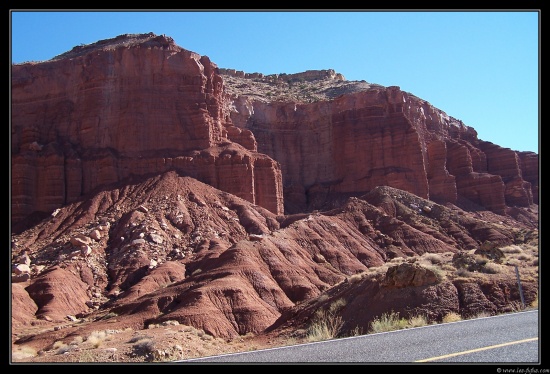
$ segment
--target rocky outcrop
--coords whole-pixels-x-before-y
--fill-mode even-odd
[[[136,177],[105,186],[89,199],[69,204],[32,228],[12,237],[13,276],[30,265],[29,277],[21,284],[25,291],[17,289],[15,307],[22,308],[22,323],[47,318],[55,322],[66,321],[68,315],[83,318],[95,312],[111,313],[120,317],[121,327],[145,327],[149,324],[173,320],[202,329],[213,335],[228,338],[252,332],[259,333],[274,324],[288,308],[317,297],[349,277],[380,267],[393,259],[418,257],[427,254],[440,256],[480,249],[487,240],[499,247],[529,239],[518,230],[534,230],[537,224],[502,223],[502,217],[488,211],[484,217],[450,209],[402,190],[389,187],[377,187],[359,198],[352,197],[337,208],[322,212],[281,217],[264,208],[172,171],[159,175]],[[388,289],[433,286],[435,272],[407,263],[396,268],[390,267],[383,285]],[[33,301],[26,306],[21,305],[29,298]]]
[[[521,168],[520,166],[522,177],[523,179],[531,184],[531,188],[533,199],[533,203],[539,205],[539,157],[537,153],[531,152],[519,152],[518,154],[520,162]]]
[[[538,202],[538,154],[526,152],[522,154],[478,139],[476,131],[421,99],[394,86],[388,87],[362,82],[347,82],[343,76],[333,70],[311,70],[300,73],[266,75],[219,68],[206,57],[180,48],[170,37],[151,34],[128,34],[78,47],[49,61],[12,65],[12,218],[15,223],[39,212],[48,213],[77,199],[95,188],[131,176],[176,170],[280,214],[325,208],[334,194],[360,195],[379,185],[388,185],[439,202],[457,203],[466,200],[503,215],[509,206],[525,207]],[[286,96],[272,97],[275,88]]]
[[[360,194],[380,185],[392,186],[435,201],[455,203],[465,199],[503,215],[507,206],[530,206],[535,200],[532,196],[538,192],[538,181],[534,176],[539,156],[532,154],[523,156],[524,161],[520,163],[520,153],[478,139],[475,130],[424,101],[396,87],[384,87],[372,85],[329,100],[312,102],[268,101],[249,94],[246,90],[240,95],[233,89],[231,99],[231,117],[235,126],[251,130],[256,138],[259,151],[269,155],[281,164],[286,211],[291,212],[322,208],[327,196],[334,192]],[[527,168],[524,177],[522,168]]]
[[[303,72],[291,74],[279,74],[265,75],[261,73],[246,73],[242,71],[238,71],[234,69],[220,68],[219,73],[223,75],[240,78],[253,79],[259,79],[271,82],[298,82],[318,80],[345,80],[345,77],[341,74],[336,72],[332,69],[322,70],[310,70]]]
[[[50,61],[12,65],[12,220],[18,222],[37,210],[48,213],[79,198],[99,186],[120,180],[128,176],[155,173],[176,169],[214,186],[265,207],[278,214],[282,213],[282,192],[279,164],[266,156],[255,151],[253,134],[234,129],[231,133],[244,148],[228,139],[226,126],[230,126],[222,110],[223,80],[216,72],[217,66],[206,57],[180,48],[167,36],[145,35],[125,35],[74,49]]]
[[[87,285],[80,279],[80,275],[58,267],[53,267],[43,272],[37,280],[25,288],[29,295],[38,307],[35,315],[39,318],[45,318],[57,321],[63,321],[69,315],[79,314],[88,310],[86,303],[89,299],[87,292]]]

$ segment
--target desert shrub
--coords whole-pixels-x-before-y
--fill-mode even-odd
[[[532,302],[531,301],[530,307],[534,308],[538,308],[538,293],[536,297]]]
[[[423,256],[424,258],[433,264],[439,264],[443,262],[443,258],[441,255],[434,253],[428,253]]]
[[[441,270],[446,271],[455,271],[456,269],[455,267],[450,264],[442,264],[441,266]]]
[[[456,275],[460,277],[469,278],[473,276],[473,274],[465,268],[460,268],[456,270]]]
[[[406,319],[400,318],[398,313],[392,311],[388,313],[383,313],[380,317],[373,320],[370,325],[371,327],[369,331],[371,333],[375,333],[391,331],[402,329],[406,327],[408,323]]]
[[[397,264],[401,263],[405,261],[405,258],[401,257],[396,257],[392,258],[389,262],[388,260],[388,263],[393,263],[391,264],[397,263]],[[416,258],[414,257],[412,258],[410,258],[416,260]]]
[[[348,278],[348,282],[351,283],[355,283],[359,282],[362,278],[362,274],[354,274]]]
[[[354,329],[350,330],[347,336],[356,336],[363,335],[363,328],[358,326],[357,325]]]
[[[522,248],[520,246],[516,245],[510,245],[500,248],[501,251],[507,254],[515,254],[523,252]]]
[[[489,262],[481,269],[484,273],[493,274],[501,273],[502,269],[501,265],[495,263]]]
[[[493,315],[489,312],[487,311],[483,311],[476,314],[474,318],[480,318],[489,317]]]
[[[524,307],[520,301],[511,301],[509,305],[512,312],[519,312],[524,310]]]
[[[152,337],[151,336],[141,335],[137,335],[133,337],[127,342],[130,343],[136,343],[136,342],[148,339],[152,339]]]
[[[426,316],[422,315],[417,315],[408,319],[408,327],[412,327],[411,328],[415,327],[419,327],[428,325],[428,320]]]
[[[82,336],[77,336],[68,344],[73,345],[77,345],[81,344],[84,340]]]
[[[53,351],[54,350],[57,350],[59,348],[65,345],[67,345],[61,341],[55,341],[52,346]]]
[[[315,314],[314,321],[307,330],[306,340],[311,342],[325,340],[335,338],[338,334],[343,324],[342,318],[338,316],[331,315],[328,311],[324,310],[320,310]]]
[[[340,332],[343,325],[343,320],[337,313],[346,305],[346,301],[342,298],[331,303],[328,309],[321,309],[317,310],[313,318],[313,322],[308,329],[306,339],[309,341],[317,341],[331,339],[337,337]]]
[[[478,255],[475,255],[475,263],[478,265],[483,266],[487,264],[488,263],[488,259],[486,257]]]
[[[180,323],[176,320],[169,320],[162,322],[161,325],[164,326],[178,326],[179,324]]]
[[[104,320],[116,317],[118,316],[118,314],[114,312],[110,312],[108,313],[99,319]]]
[[[106,339],[106,335],[105,331],[93,331],[87,339],[88,343],[89,342],[96,348],[100,347]]]
[[[426,268],[432,271],[435,275],[438,282],[442,282],[446,277],[446,272],[441,268],[437,266],[426,266]]]
[[[347,303],[343,298],[341,298],[330,304],[328,311],[330,314],[334,314],[336,313],[344,307]]]
[[[505,263],[508,265],[513,266],[520,266],[522,262],[521,261],[514,258],[510,258],[512,259],[507,259],[509,260]]]
[[[427,317],[423,315],[414,315],[407,319],[405,318],[400,318],[399,313],[393,312],[387,313],[383,313],[380,317],[376,319],[371,322],[369,333],[374,333],[391,331],[409,328],[419,327],[427,325],[428,323]]]
[[[532,259],[532,256],[528,254],[524,253],[520,254],[516,257],[516,258],[521,261],[528,261]]]
[[[138,340],[133,346],[133,349],[134,353],[139,355],[143,355],[151,353],[154,349],[154,345],[155,345],[153,340],[148,338]]]
[[[454,312],[450,312],[444,316],[442,320],[442,323],[446,323],[459,321],[463,319],[462,318],[460,315],[460,314]]]
[[[181,330],[184,332],[195,332],[196,329],[192,326],[185,325],[183,329]]]
[[[323,302],[329,299],[329,296],[327,294],[323,294],[318,297],[318,302]]]
[[[102,362],[105,360],[104,359],[101,352],[86,350],[88,351],[83,351],[79,354],[77,358],[77,362],[81,363],[86,362]]]

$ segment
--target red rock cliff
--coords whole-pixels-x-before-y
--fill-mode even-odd
[[[152,34],[124,35],[85,46],[80,46],[49,61],[12,65],[12,222],[17,222],[35,211],[48,212],[73,201],[98,186],[119,180],[132,174],[156,173],[173,169],[263,206],[277,214],[282,213],[281,173],[278,163],[251,147],[247,149],[228,140],[226,126],[230,126],[222,113],[223,80],[217,73],[217,67],[208,58],[178,47],[171,38]]]
[[[499,213],[504,213],[506,206],[526,206],[538,202],[538,155],[533,153],[519,153],[478,139],[476,130],[413,95],[394,87],[373,85],[369,88],[344,94],[333,99],[312,102],[266,101],[251,95],[231,94],[231,118],[235,126],[253,131],[259,150],[279,161],[282,167],[286,210],[293,211],[317,208],[323,204],[324,197],[333,192],[362,193],[380,185],[393,186],[436,201],[456,203],[465,199]]]
[[[498,213],[505,213],[506,207],[538,204],[538,155],[531,152],[517,152],[478,139],[476,131],[423,100],[396,87],[385,87],[364,82],[350,82],[332,70],[266,76],[217,68],[207,57],[182,49],[169,37],[150,34],[126,35],[78,47],[47,62],[12,65],[12,223],[22,220],[34,212],[49,213],[100,186],[131,176],[175,170],[268,209],[277,214],[283,214],[283,201],[287,213],[325,208],[333,195],[364,194],[377,186],[388,185],[439,202],[471,202]],[[265,89],[299,95],[282,100]],[[313,86],[320,81],[327,82],[320,91],[320,86]],[[319,92],[332,92],[323,98]]]

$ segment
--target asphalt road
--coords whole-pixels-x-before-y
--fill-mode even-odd
[[[307,363],[465,363],[540,364],[539,311],[535,310],[455,322],[387,332],[270,349],[176,361],[180,363]],[[539,370],[539,373],[550,373],[550,370]]]

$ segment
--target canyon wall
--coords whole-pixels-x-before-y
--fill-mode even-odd
[[[328,196],[332,193],[362,193],[380,185],[392,186],[435,201],[456,203],[465,199],[489,210],[503,214],[507,206],[528,206],[538,201],[538,155],[531,152],[518,152],[478,139],[476,130],[413,95],[403,91],[398,87],[385,87],[377,86],[365,91],[343,94],[333,100],[319,101],[312,103],[264,101],[249,95],[232,95],[231,119],[235,126],[252,131],[256,137],[258,150],[280,162],[283,173],[285,206],[288,211],[320,208],[324,202],[323,196]]]
[[[420,197],[440,202],[456,203],[466,201],[500,214],[505,213],[507,207],[538,204],[538,153],[518,152],[478,139],[476,131],[423,100],[394,86],[388,87],[365,83],[354,85],[332,69],[290,74],[265,75],[219,68],[206,57],[177,46],[171,37],[149,34],[128,34],[78,47],[48,61],[12,65],[11,131],[12,223],[20,222],[35,212],[49,213],[104,185],[135,175],[154,174],[174,170],[259,205],[276,214],[293,213],[326,208],[332,195],[361,195],[378,186],[385,185],[408,191]],[[337,94],[326,100],[311,101],[266,99],[271,93],[239,94],[239,84],[227,90],[230,80],[227,76],[245,86],[252,81],[295,89],[323,81]]]
[[[12,182],[12,221],[17,222],[35,211],[48,212],[74,201],[98,186],[118,181],[129,176],[160,172],[173,169],[265,207],[278,214],[282,213],[282,194],[280,169],[278,163],[268,157],[229,141],[222,106],[223,80],[217,73],[217,66],[206,57],[180,48],[168,37],[151,34],[124,35],[87,46],[80,46],[65,54],[46,62],[12,65],[12,119],[11,130]]]

